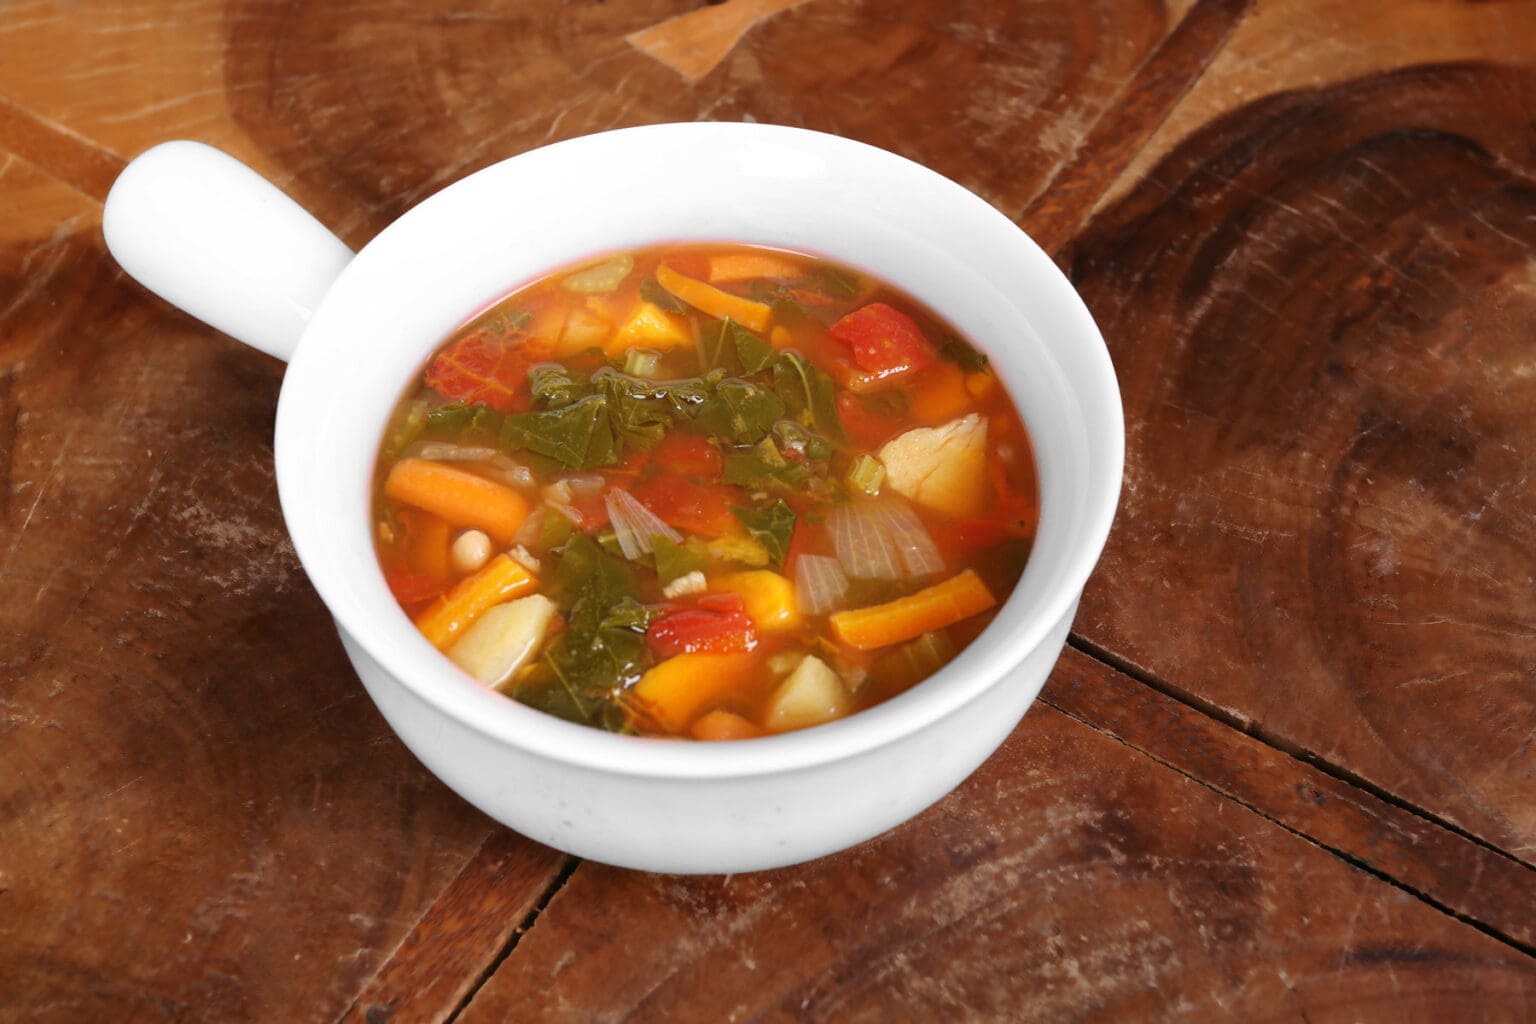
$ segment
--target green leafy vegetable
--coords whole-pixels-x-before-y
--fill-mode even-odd
[[[755,444],[769,434],[775,424],[785,413],[785,404],[774,392],[747,381],[736,378],[726,378],[716,385],[713,395],[702,404],[694,420],[697,429],[737,444]]]
[[[503,422],[500,433],[502,447],[514,450],[526,450],[550,458],[569,468],[587,468],[613,464],[618,460],[613,432],[609,420],[607,399],[600,395],[590,395],[564,407],[542,412],[508,415]]]
[[[701,331],[698,348],[701,371],[720,369],[748,377],[765,369],[773,362],[775,351],[768,342],[730,319],[708,323]]]
[[[612,698],[639,679],[645,659],[644,631],[652,614],[640,601],[638,586],[630,569],[622,561],[604,553],[594,540],[577,532],[561,550],[551,581],[553,596],[566,616],[567,628],[553,642],[542,658],[566,697],[550,696],[548,683],[541,690],[547,700],[581,714],[584,720],[613,727]]]
[[[474,436],[495,438],[501,429],[502,418],[497,412],[482,404],[453,403],[442,406],[427,413],[425,419],[426,432],[436,436],[451,436],[458,439]]]
[[[834,381],[797,352],[782,352],[773,363],[773,388],[790,417],[836,444],[846,444],[847,437],[837,411]]]
[[[529,385],[534,398],[550,409],[564,408],[590,393],[590,388],[582,378],[565,367],[554,364],[542,364],[531,368],[529,375]]]
[[[858,276],[849,271],[827,264],[818,264],[813,269],[808,283],[811,288],[833,298],[851,298],[859,294],[863,289]]]
[[[707,558],[700,552],[667,537],[658,535],[652,539],[656,572],[663,587],[683,576],[695,571],[703,571],[707,564]]]
[[[796,515],[783,500],[779,500],[770,509],[731,507],[731,511],[747,530],[750,535],[766,549],[773,564],[782,569],[796,522]]]
[[[639,295],[642,300],[650,303],[667,312],[680,313],[686,312],[689,308],[686,304],[666,290],[654,277],[646,277],[639,286]]]
[[[784,456],[771,438],[765,438],[750,449],[727,452],[723,459],[723,483],[755,489],[795,489],[811,475],[811,469],[804,463],[788,459]]]

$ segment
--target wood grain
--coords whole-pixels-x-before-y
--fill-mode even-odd
[[[121,276],[100,246],[97,204],[12,156],[0,163],[0,340],[0,450],[5,485],[0,570],[8,596],[0,605],[0,953],[0,1018],[59,1020],[202,1017],[238,1020],[334,1018],[478,847],[491,825],[423,772],[367,702],[287,541],[274,496],[270,441],[279,366],[170,312]]]
[[[983,195],[1012,216],[1038,194],[1193,0],[1062,0],[1025,5],[927,0],[895,6],[868,0],[813,0],[758,21],[710,71],[692,85],[625,39],[699,6],[679,0],[577,5],[538,0],[511,6],[479,0],[443,12],[405,0],[372,0],[344,5],[174,0],[95,10],[84,19],[56,0],[11,0],[0,23],[0,96],[124,158],[168,137],[192,137],[227,149],[285,188],[354,246],[366,241],[400,212],[468,171],[547,142],[629,124],[708,118],[794,124],[858,138],[920,160]]]
[[[1047,706],[1036,705],[999,753],[955,793],[914,821],[856,850],[799,868],[724,878],[676,879],[582,865],[463,1014],[461,1021],[874,1021],[1245,1020],[1367,1021],[1524,1020],[1536,998],[1536,961],[1356,869],[1232,801]],[[1110,670],[1078,655],[1067,668],[1089,686],[1105,685]]]
[[[343,1024],[384,1024],[388,1021],[450,1020],[514,941],[517,933],[538,909],[539,902],[560,885],[574,860],[505,829],[496,829],[440,895],[342,1017]]]
[[[1071,270],[1111,344],[1128,410],[1128,462],[1124,503],[1109,547],[1076,626],[1094,644],[1286,749],[1313,756],[1528,861],[1536,854],[1536,547],[1536,480],[1530,472],[1536,390],[1529,369],[1536,314],[1536,138],[1530,131],[1536,72],[1499,64],[1425,66],[1272,96],[1232,112],[1186,140],[1074,243]]]
[[[1069,648],[1040,698],[1047,704],[1127,744],[1297,834],[1531,954],[1536,954],[1536,869],[1337,778],[1117,672],[1105,672],[1102,663]]]

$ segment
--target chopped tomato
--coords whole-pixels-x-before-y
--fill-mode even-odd
[[[744,600],[738,593],[722,593],[702,596],[688,606],[667,613],[652,621],[646,632],[647,645],[658,656],[663,658],[685,653],[746,653],[758,646],[753,622],[746,612]]]
[[[404,608],[408,610],[438,597],[448,589],[446,583],[427,574],[413,572],[405,566],[397,564],[384,570],[386,584],[397,601]]]
[[[581,529],[588,534],[595,533],[608,525],[610,518],[607,505],[601,492],[573,496],[569,504],[581,517]]]
[[[632,495],[658,517],[676,529],[715,538],[738,532],[738,523],[730,506],[747,504],[745,493],[738,487],[717,484],[703,485],[677,473],[663,472],[637,483],[631,490]]]
[[[1030,536],[1028,531],[1005,520],[975,518],[961,521],[950,530],[945,542],[950,551],[961,557],[969,557],[1011,538]]]
[[[427,369],[423,381],[439,394],[452,401],[483,404],[502,414],[513,412],[525,406],[527,396],[521,392],[532,366],[549,358],[553,344],[541,338],[504,337],[482,329],[463,337],[440,352]]]
[[[937,354],[913,319],[890,305],[877,302],[869,304],[842,317],[828,329],[829,336],[851,348],[854,361],[861,370],[880,378],[927,368],[937,364]]]
[[[719,448],[707,438],[674,430],[668,432],[650,453],[657,464],[677,473],[719,480],[723,471],[723,460]]]
[[[871,410],[858,396],[845,391],[839,391],[836,396],[836,403],[840,419],[848,436],[857,449],[873,449],[891,437],[900,429],[902,422],[898,417],[885,415],[878,411]]]

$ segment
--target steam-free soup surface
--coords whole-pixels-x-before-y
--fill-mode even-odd
[[[1033,538],[1037,506],[1031,451],[1018,414],[982,354],[911,299],[863,274],[802,254],[735,245],[689,244],[618,253],[548,277],[507,297],[448,338],[399,405],[380,450],[374,514],[380,563],[391,590],[419,630],[469,675],[513,699],[577,723],[647,735],[733,740],[804,728],[847,716],[900,693],[945,665],[985,626],[1019,578]]]

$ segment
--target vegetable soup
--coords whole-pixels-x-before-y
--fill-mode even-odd
[[[1023,423],[984,355],[913,299],[863,273],[804,254],[740,245],[689,243],[618,253],[521,288],[463,326],[434,354],[392,418],[378,456],[374,518],[379,560],[390,589],[424,636],[474,679],[534,708],[599,728],[654,736],[731,740],[793,730],[835,720],[894,696],[938,670],[983,629],[1019,578],[1032,543],[1038,508],[1034,467]]]

